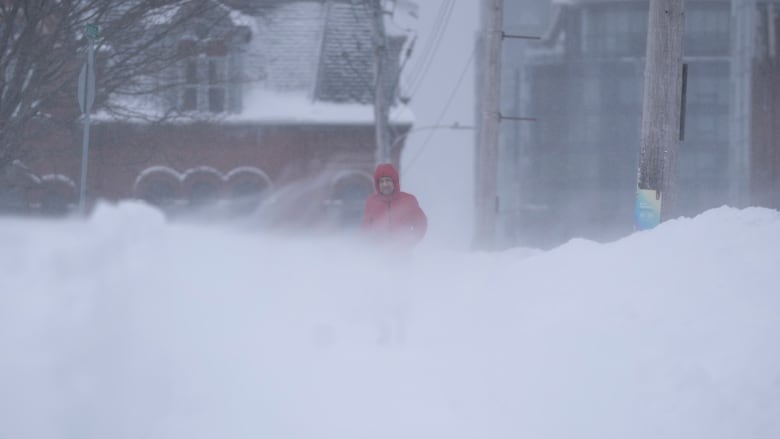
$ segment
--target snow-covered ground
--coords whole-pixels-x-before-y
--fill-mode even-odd
[[[0,438],[21,439],[371,438],[688,439],[698,438],[773,439],[780,437],[780,213],[772,210],[719,208],[692,219],[678,219],[607,245],[576,240],[548,252],[517,249],[496,253],[467,253],[426,243],[412,254],[375,252],[346,238],[274,237],[254,231],[167,224],[155,211],[140,205],[101,206],[88,220],[44,221],[0,219]]]

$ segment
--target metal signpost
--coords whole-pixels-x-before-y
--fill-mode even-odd
[[[86,25],[85,35],[89,42],[87,61],[81,70],[78,81],[78,100],[81,113],[84,115],[84,122],[81,175],[80,188],[79,209],[83,215],[86,211],[86,184],[88,161],[88,155],[90,124],[90,115],[95,96],[95,77],[93,65],[94,61],[94,43],[99,35],[99,29],[97,25],[91,23]]]

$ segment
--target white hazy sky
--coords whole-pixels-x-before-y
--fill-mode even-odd
[[[457,122],[465,126],[474,126],[474,60],[468,63],[473,53],[479,22],[479,1],[454,0],[451,8],[447,8],[448,0],[419,0],[418,36],[414,53],[406,68],[406,74],[418,72],[420,63],[429,58],[430,63],[424,76],[420,74],[412,75],[417,81],[411,84],[414,92],[410,104],[415,116],[417,128],[451,124]],[[472,234],[474,195],[474,131],[441,129],[437,130],[420,129],[409,135],[402,159],[402,188],[415,194],[428,214],[431,224],[430,239],[462,248],[469,247]],[[426,50],[434,37],[438,15],[447,16],[446,27],[431,50]]]
[[[90,218],[53,221],[0,218],[0,432],[3,439],[399,439],[518,439],[620,439],[777,439],[780,435],[780,291],[776,277],[780,232],[780,211],[719,208],[692,219],[678,219],[607,245],[578,240],[546,252],[520,248],[491,254],[442,249],[427,241],[412,254],[382,253],[344,238],[280,238],[246,230],[166,223],[158,212],[139,204],[100,205]]]

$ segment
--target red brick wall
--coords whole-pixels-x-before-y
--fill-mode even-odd
[[[168,178],[173,183],[180,180],[175,196],[186,201],[196,180],[210,180],[220,185],[220,197],[229,196],[233,179],[225,181],[230,172],[239,168],[257,168],[265,174],[280,197],[279,203],[289,211],[285,216],[302,217],[300,209],[328,204],[341,177],[362,176],[369,188],[374,164],[374,131],[372,125],[302,125],[214,124],[201,123],[164,125],[96,122],[91,125],[87,191],[88,204],[98,199],[115,200],[134,198],[142,195],[143,184],[138,185],[139,177],[149,167],[165,167],[177,175]],[[25,162],[32,174],[39,176],[54,174],[68,177],[77,187],[69,189],[76,198],[81,169],[82,127],[75,126],[42,138],[31,147],[32,153]],[[402,141],[392,154],[397,164],[403,145]],[[396,127],[400,136],[410,127]],[[206,166],[205,172],[196,171]]]

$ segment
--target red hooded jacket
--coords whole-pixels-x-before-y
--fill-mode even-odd
[[[369,196],[366,202],[363,218],[361,224],[361,229],[371,235],[378,238],[398,239],[409,244],[415,244],[423,238],[427,229],[427,218],[413,195],[400,191],[399,174],[392,164],[381,164],[376,167],[374,177],[375,193]],[[379,189],[379,181],[380,177],[390,177],[394,184],[394,192],[389,195],[382,194]]]

